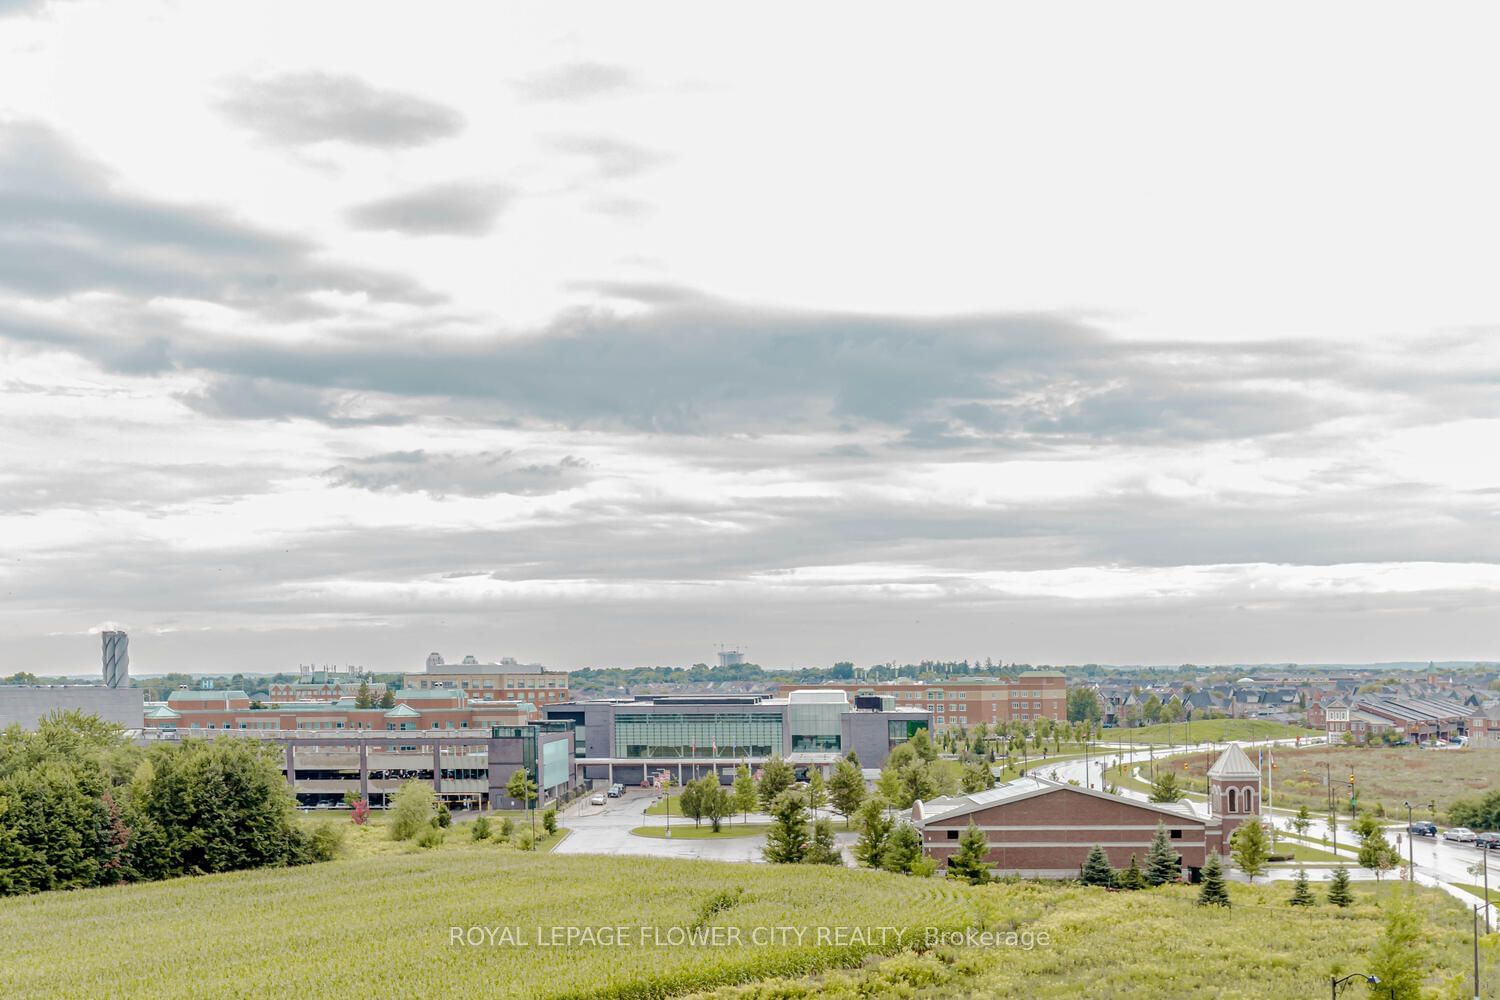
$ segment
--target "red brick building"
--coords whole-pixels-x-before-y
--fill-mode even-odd
[[[876,683],[844,683],[809,686],[796,684],[781,685],[778,695],[785,696],[793,690],[834,688],[847,692],[852,698],[858,695],[891,695],[897,708],[916,708],[931,712],[934,731],[945,731],[962,726],[968,730],[982,723],[988,726],[1003,725],[1012,721],[1031,722],[1042,718],[1065,722],[1067,715],[1067,688],[1065,676],[1061,672],[1037,670],[1006,677],[970,677],[940,681],[907,681]]]
[[[1260,772],[1237,745],[1232,743],[1208,772],[1213,793],[1208,809],[1187,803],[1157,804],[1031,776],[976,794],[917,802],[912,817],[922,834],[925,852],[942,866],[957,851],[959,838],[972,821],[984,832],[989,845],[988,859],[998,873],[1040,878],[1075,878],[1093,845],[1099,844],[1115,868],[1128,867],[1132,854],[1143,865],[1158,825],[1163,825],[1190,878],[1196,878],[1210,851],[1227,856],[1230,836],[1240,823],[1260,813]]]
[[[252,708],[249,696],[243,691],[213,691],[179,690],[171,693],[166,704],[146,707],[145,727],[185,732],[217,730],[292,731],[394,731],[435,730],[456,731],[520,725],[535,719],[538,710],[530,702],[504,701],[473,701],[461,690],[444,689],[424,691],[401,690],[395,693],[397,704],[392,708],[357,709],[351,697],[332,702],[303,702]]]

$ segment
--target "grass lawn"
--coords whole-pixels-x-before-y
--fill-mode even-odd
[[[694,840],[725,839],[759,836],[763,835],[769,829],[770,824],[757,823],[749,824],[731,824],[726,822],[718,833],[714,832],[710,825],[695,826],[690,823],[671,827],[671,839],[690,839]],[[632,835],[658,839],[666,839],[667,826],[652,826],[636,827],[630,831]]]
[[[1451,883],[1456,887],[1475,896],[1481,900],[1485,899],[1485,889],[1483,885],[1478,885],[1459,883]],[[1489,888],[1488,900],[1492,904],[1500,903],[1500,885],[1492,884]]]
[[[1340,857],[1328,850],[1321,849],[1299,841],[1285,839],[1284,831],[1278,831],[1274,853],[1279,854],[1292,853],[1292,862],[1340,862],[1351,865],[1355,863],[1349,859]]]
[[[491,838],[476,842],[471,835],[472,822],[455,823],[446,830],[443,844],[433,848],[421,848],[413,841],[395,841],[389,838],[386,816],[372,814],[370,821],[363,826],[355,826],[346,815],[341,819],[306,818],[302,820],[305,826],[328,824],[343,830],[344,858],[358,858],[426,854],[435,852],[508,851],[523,853],[510,842],[503,843],[498,839],[503,818],[490,818]],[[569,833],[564,827],[551,837],[545,836],[539,814],[536,827],[538,836],[536,851],[549,852]],[[528,825],[528,821],[522,816],[512,817],[516,833]]]
[[[1103,740],[1119,743],[1170,743],[1242,741],[1318,737],[1325,735],[1323,731],[1264,720],[1226,719],[1211,719],[1187,723],[1159,724],[1136,728],[1107,729],[1103,731]]]
[[[1329,762],[1335,800],[1342,815],[1348,815],[1348,778],[1351,772],[1355,775],[1360,808],[1373,808],[1382,804],[1391,823],[1406,822],[1405,800],[1415,804],[1414,819],[1434,819],[1426,803],[1435,800],[1439,817],[1456,798],[1478,796],[1491,789],[1500,770],[1500,749],[1423,750],[1412,747],[1315,747],[1277,750],[1272,803],[1275,807],[1294,809],[1306,804],[1314,817],[1326,815],[1328,796],[1323,763]],[[1184,755],[1175,764],[1180,774],[1201,787],[1206,769],[1202,755]]]
[[[681,793],[680,789],[668,794],[665,799],[654,802],[644,810],[644,815],[657,816],[667,816],[670,808],[670,816],[679,817],[683,816],[680,807],[680,797]],[[740,814],[736,813],[734,818],[740,818]],[[755,812],[761,808],[757,806]]]

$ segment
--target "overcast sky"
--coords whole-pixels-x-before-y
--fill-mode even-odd
[[[706,662],[723,642],[770,666],[944,658],[1141,663],[1500,658],[1500,70],[1492,5],[1065,4],[451,5],[0,0],[0,673],[95,670],[101,625],[130,629],[134,670],[272,671],[310,662],[416,669],[429,650],[580,666]]]

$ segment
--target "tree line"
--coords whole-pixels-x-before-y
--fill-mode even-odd
[[[255,741],[238,739],[194,740],[140,747],[127,742],[120,727],[77,712],[54,714],[29,733],[13,725],[0,734],[0,896],[80,888],[261,867],[293,865],[331,859],[337,852],[342,834],[327,824],[309,831],[297,822],[295,801],[285,781],[275,749]]]

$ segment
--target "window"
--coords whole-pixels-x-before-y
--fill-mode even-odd
[[[1170,831],[1170,839],[1182,839],[1183,833],[1182,829],[1174,829]]]
[[[1237,790],[1233,788],[1228,790],[1228,811],[1232,813],[1237,811]]]
[[[959,837],[959,831],[956,829],[949,829],[947,832],[947,839],[952,840],[957,840]]]

